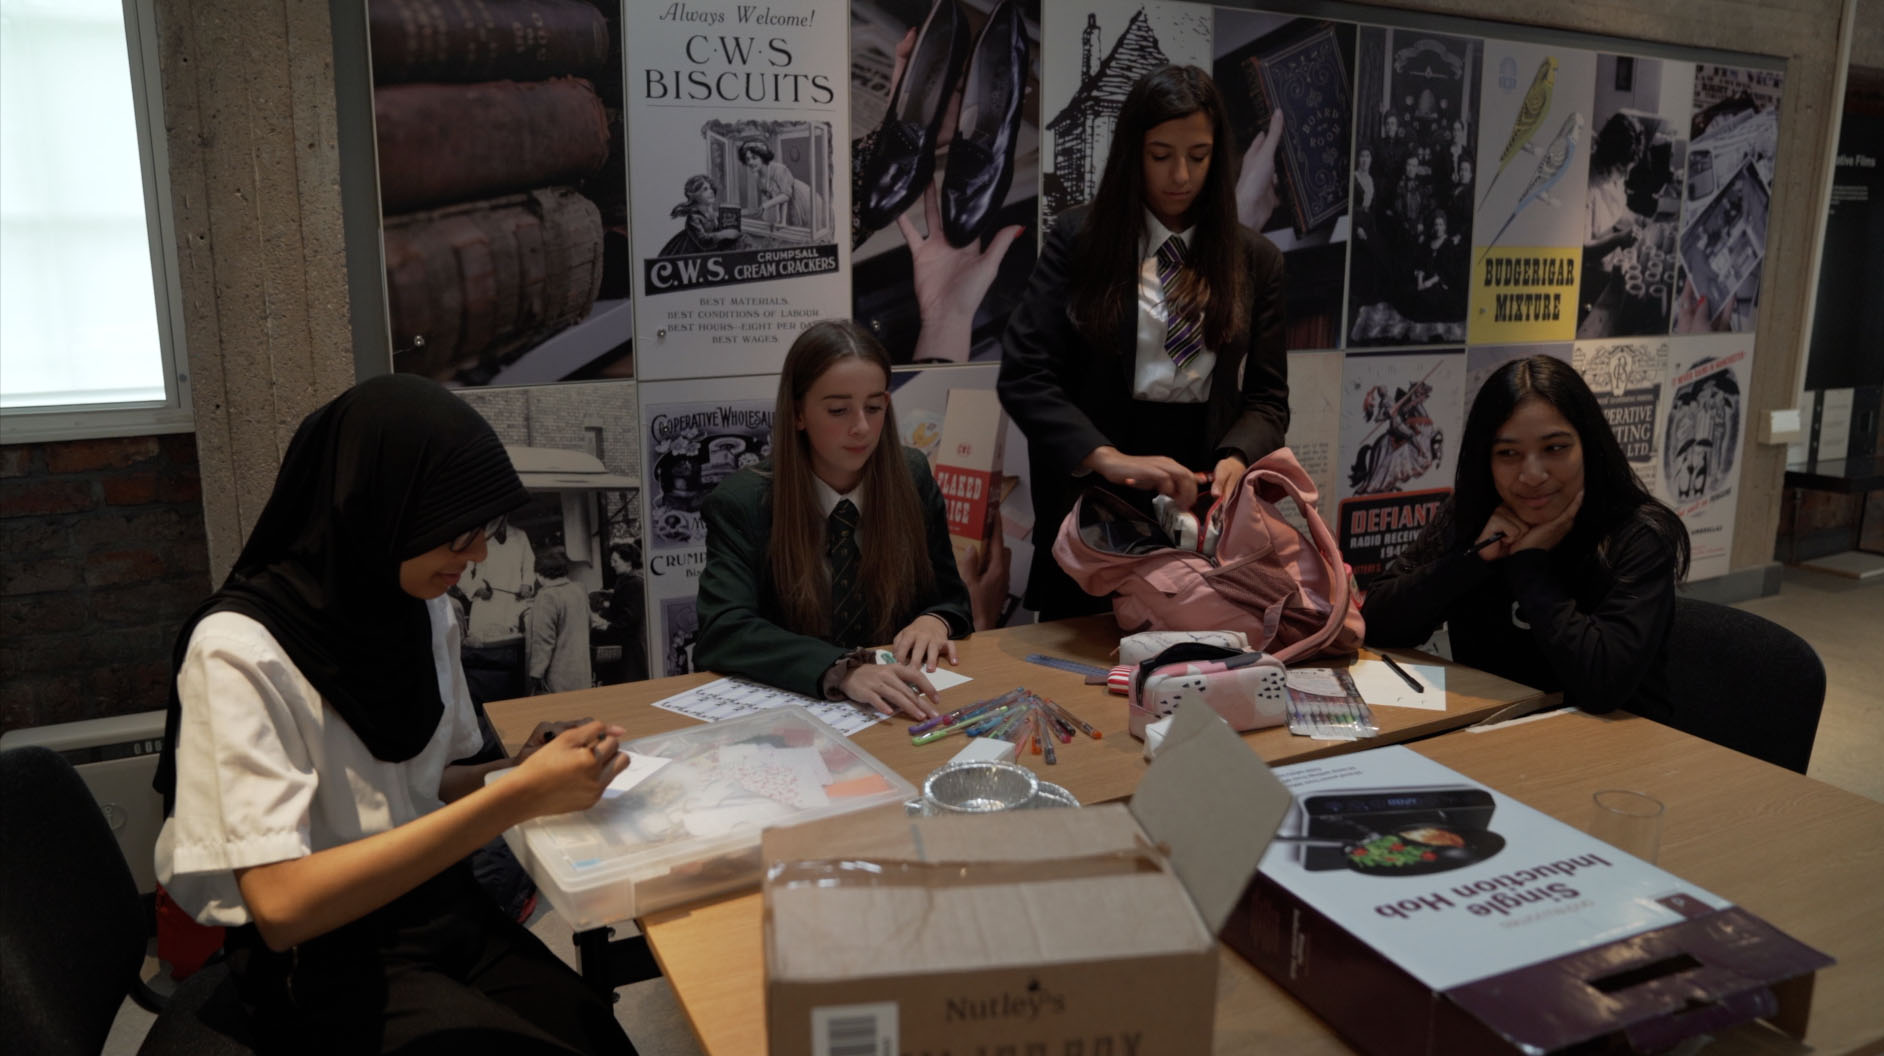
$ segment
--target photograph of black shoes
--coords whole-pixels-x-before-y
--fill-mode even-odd
[[[1005,200],[1013,176],[1015,147],[1022,120],[1023,100],[1031,66],[1030,47],[1020,5],[1011,0],[1000,0],[983,28],[969,59],[957,127],[951,142],[941,190],[940,208],[945,236],[950,244],[962,248],[980,239]]]
[[[933,178],[935,154],[945,110],[966,66],[970,49],[967,19],[954,0],[937,0],[920,30],[901,81],[897,84],[876,137],[874,152],[863,174],[863,200],[858,207],[859,220],[869,231],[886,226],[912,204]]]

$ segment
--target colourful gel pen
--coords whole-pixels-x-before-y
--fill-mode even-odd
[[[1016,711],[1008,716],[999,726],[988,735],[993,738],[1010,740],[1022,721],[1025,711]]]
[[[954,734],[964,733],[972,726],[976,725],[976,721],[971,721],[935,728],[912,739],[912,745],[923,745]],[[998,712],[1004,712],[1013,705],[1001,705],[998,709],[984,714],[982,717],[991,717]]]
[[[1018,688],[993,699],[981,701],[913,725],[909,729],[912,736],[920,735],[938,726],[949,726],[999,705],[1012,702],[1013,698],[1024,690]]]
[[[1014,705],[1004,705],[975,718],[958,723],[957,726],[966,727],[967,734],[972,737],[984,735],[1000,726],[1008,717],[1007,713]],[[1026,705],[1019,705],[1023,710]]]
[[[1050,724],[1044,712],[1036,710],[1036,719],[1043,748],[1045,762],[1049,765],[1057,765],[1056,751],[1052,739],[1047,733],[1047,729]]]
[[[1040,698],[1049,709],[1076,728],[1095,740],[1103,738],[1103,732],[1098,730],[1065,707],[1045,698]]]

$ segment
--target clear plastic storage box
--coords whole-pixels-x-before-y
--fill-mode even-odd
[[[555,908],[577,930],[585,930],[698,899],[758,886],[761,871],[760,830],[912,799],[917,791],[910,783],[801,707],[786,707],[643,738],[622,745],[634,757],[630,769],[600,801],[588,811],[538,818],[506,831],[506,841]]]

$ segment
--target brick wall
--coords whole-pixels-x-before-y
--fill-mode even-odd
[[[195,440],[192,434],[0,446],[0,730],[158,709],[166,704],[172,639],[181,621],[208,592],[208,561]]]

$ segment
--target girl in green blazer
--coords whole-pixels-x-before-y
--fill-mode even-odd
[[[699,586],[696,660],[705,669],[747,677],[802,694],[867,703],[882,714],[936,715],[937,694],[925,675],[941,661],[958,662],[953,641],[972,630],[969,600],[953,558],[942,497],[920,452],[900,447],[889,392],[890,359],[869,332],[849,320],[827,320],[805,329],[789,351],[780,377],[769,460],[741,470],[720,483],[704,502],[708,558]],[[871,645],[889,641],[897,662],[873,664]]]

